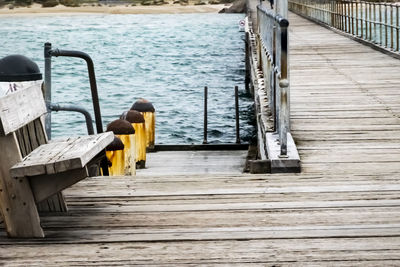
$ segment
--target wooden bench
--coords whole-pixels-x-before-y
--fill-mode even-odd
[[[43,116],[47,111],[40,87],[34,86],[0,98],[0,205],[0,210],[3,217],[7,232],[10,237],[45,237],[40,224],[39,211],[54,212],[66,211],[66,205],[61,191],[79,181],[89,176],[88,168],[92,167],[105,157],[105,147],[113,141],[114,135],[110,132],[96,135],[71,138],[65,140],[48,143],[44,128]]]

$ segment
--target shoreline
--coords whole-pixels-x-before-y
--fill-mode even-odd
[[[134,6],[119,5],[111,6],[91,6],[67,7],[62,5],[54,6],[56,7],[44,8],[39,5],[40,4],[35,4],[30,7],[16,7],[12,9],[6,7],[0,8],[0,17],[15,16],[23,16],[56,15],[71,15],[94,14],[177,14],[200,13],[218,13],[221,9],[231,6],[223,4],[209,5],[211,4],[203,5],[187,5],[183,6],[178,4],[168,4],[160,6],[152,5],[154,6],[140,6],[142,5]]]

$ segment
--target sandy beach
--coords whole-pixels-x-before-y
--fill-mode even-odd
[[[9,9],[7,6],[0,9],[0,16],[9,16],[24,15],[22,16],[31,15],[48,15],[55,14],[59,15],[64,14],[99,13],[110,14],[171,14],[194,13],[216,13],[227,6],[223,4],[213,5],[189,5],[183,6],[179,4],[169,4],[158,6],[129,6],[125,5],[107,6],[106,5],[98,6],[85,5],[78,7],[68,7],[61,5],[49,8],[44,8],[39,4],[34,4],[30,7],[17,7],[13,9]]]

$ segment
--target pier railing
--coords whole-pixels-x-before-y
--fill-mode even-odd
[[[290,128],[289,125],[289,90],[288,67],[288,31],[289,21],[279,15],[275,14],[272,10],[268,10],[264,7],[258,5],[257,12],[257,22],[259,29],[257,41],[258,45],[258,69],[261,70],[264,77],[264,86],[269,108],[268,112],[271,116],[273,123],[270,130],[277,132],[279,136],[280,152],[281,157],[287,157],[287,134]]]
[[[290,22],[286,19],[287,9],[283,2],[269,10],[263,2],[256,6],[256,0],[248,0],[248,16],[246,26],[246,86],[254,96],[255,110],[257,121],[257,156],[255,160],[249,160],[249,168],[251,173],[301,172],[300,159],[294,140],[290,132],[290,89],[288,28]]]
[[[353,36],[359,39],[364,40],[374,45],[399,54],[400,49],[399,42],[399,37],[400,25],[399,21],[400,13],[400,5],[393,3],[338,0],[289,0],[289,9],[294,12],[318,22],[328,25]]]

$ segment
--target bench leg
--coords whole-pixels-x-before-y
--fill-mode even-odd
[[[4,184],[4,179],[1,181],[0,206],[3,216],[7,232],[10,237],[23,237],[27,238],[36,237],[44,237],[43,231],[40,225],[40,219],[29,183],[28,179],[25,177],[20,178],[10,178]]]
[[[7,232],[10,237],[44,237],[43,231],[40,225],[40,220],[30,185],[28,180],[26,177],[18,178],[12,178],[9,173],[10,168],[16,163],[21,161],[22,157],[19,152],[18,143],[14,134],[10,134],[0,139],[0,146],[2,149],[2,153],[0,159],[0,210],[3,216]]]

